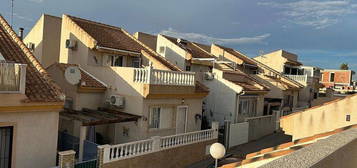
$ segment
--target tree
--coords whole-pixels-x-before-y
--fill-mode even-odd
[[[343,63],[340,65],[340,69],[343,70],[349,70],[349,67],[347,63]]]

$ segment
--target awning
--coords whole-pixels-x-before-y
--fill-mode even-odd
[[[71,110],[66,110],[60,113],[60,116],[64,118],[68,118],[74,120],[81,121],[83,126],[90,126],[107,124],[116,123],[128,122],[137,121],[141,116],[130,114],[116,110],[110,109],[101,108],[97,110],[95,110],[83,108],[81,111]]]

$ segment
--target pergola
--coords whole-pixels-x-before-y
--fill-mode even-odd
[[[65,119],[78,121],[82,123],[80,127],[79,146],[79,161],[83,161],[83,156],[84,140],[86,139],[87,133],[87,128],[88,126],[92,126],[108,124],[116,123],[129,122],[137,122],[140,117],[141,119],[141,116],[130,114],[114,109],[103,108],[99,108],[96,110],[85,108],[79,111],[77,110],[72,110],[66,109],[60,113],[60,116]]]

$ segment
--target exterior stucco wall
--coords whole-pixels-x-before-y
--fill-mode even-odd
[[[44,33],[43,35],[44,23],[44,16],[43,14],[40,18],[29,32],[23,40],[25,44],[28,44],[30,42],[35,44],[35,48],[33,53],[34,55],[38,60],[38,61],[42,63],[43,59],[42,60],[43,54],[43,41]]]
[[[221,125],[223,125],[225,120],[235,121],[236,116],[236,112],[237,92],[239,93],[243,89],[237,85],[234,84],[222,78],[222,71],[217,71],[214,69],[213,71],[215,72],[215,76],[213,80],[204,80],[204,84],[208,87],[210,88],[210,90],[209,94],[206,98],[205,101],[205,115],[209,121],[210,122],[214,121],[218,121]],[[235,85],[235,88],[229,87],[233,85]]]
[[[186,54],[187,52],[161,35],[159,34],[157,37],[157,41],[156,52],[158,53],[167,59],[167,60],[176,65],[183,70],[185,70],[186,61],[185,60]],[[165,47],[165,49],[164,53],[160,53],[160,47]]]
[[[274,52],[266,54],[262,56],[255,57],[254,59],[262,63],[279,72],[283,72],[284,70],[284,65],[286,61],[286,58],[282,57],[282,50],[279,50]]]
[[[13,123],[14,129],[14,144],[13,153],[14,167],[19,168],[25,168],[29,167],[44,168],[52,167],[56,165],[57,143],[58,118],[59,112],[47,112],[0,112],[0,126],[6,126]]]
[[[65,79],[63,71],[61,70],[56,66],[52,66],[47,69],[47,71],[51,76],[54,81],[60,86],[62,90],[65,94],[67,98],[71,98],[73,101],[73,109],[76,110],[82,110],[82,108],[85,108],[96,109],[104,104],[105,101],[104,92],[94,93],[79,93],[78,90],[78,86],[69,84]]]
[[[24,39],[25,44],[29,43],[30,42],[35,44],[34,55],[38,58],[40,62],[45,68],[56,62],[58,62],[60,51],[61,28],[61,24],[62,22],[61,18],[44,14],[40,18],[32,29],[27,35]]]
[[[302,112],[294,113],[285,117],[281,118],[280,125],[287,135],[293,135],[293,139],[298,139],[315,135],[321,133],[328,132],[346,126],[357,124],[357,111],[353,109],[357,109],[357,104],[355,103],[357,100],[357,96],[353,96],[347,97],[341,100],[337,100],[328,103],[321,106],[317,106],[303,111]],[[346,121],[346,116],[350,114],[350,121]]]

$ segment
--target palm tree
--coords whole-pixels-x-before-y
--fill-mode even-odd
[[[347,63],[343,63],[340,65],[340,69],[343,70],[349,70],[349,67]]]

